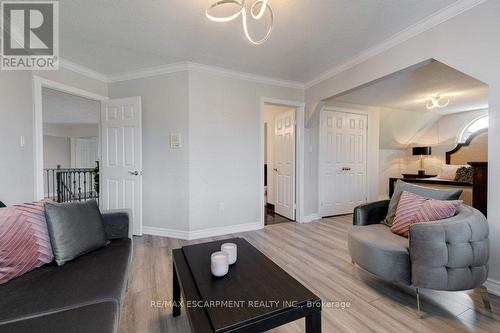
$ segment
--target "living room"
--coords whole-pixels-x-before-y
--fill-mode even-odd
[[[495,331],[500,327],[500,210],[494,203],[500,198],[499,154],[494,148],[499,139],[499,47],[496,42],[500,9],[498,1],[462,0],[422,1],[49,2],[58,68],[9,68],[13,63],[2,60],[0,73],[0,199],[8,207],[0,209],[0,231],[14,223],[11,214],[27,209],[44,221],[47,258],[55,259],[0,284],[0,329],[12,332],[51,331],[158,332],[245,331]],[[382,113],[367,110],[355,120],[349,115],[340,122],[359,125],[359,164],[345,160],[340,173],[343,181],[327,183],[325,152],[334,153],[322,144],[321,117],[333,107],[331,101],[427,66],[445,66],[486,86],[486,104],[473,110],[488,109],[487,160],[441,163],[457,144],[466,143],[467,128],[455,125],[454,133],[464,132],[465,141],[440,142],[447,120],[440,110],[457,106],[459,96],[445,96],[419,102],[419,112],[433,119],[417,139],[404,141],[404,147],[382,142],[381,133],[407,134],[398,121],[383,122]],[[478,224],[479,231],[467,236],[457,231],[448,240],[474,244],[444,266],[465,272],[466,267],[478,267],[477,273],[450,273],[448,286],[425,280],[410,266],[411,241],[424,237],[424,232],[394,242],[407,248],[400,274],[392,277],[370,266],[362,234],[374,223],[385,232],[391,229],[382,223],[392,205],[387,202],[369,211],[359,206],[389,198],[389,178],[402,178],[402,173],[438,175],[442,164],[487,162],[487,181],[476,181],[468,188],[438,189],[451,195],[445,199],[442,192],[434,200],[464,203],[453,211],[451,219]],[[90,200],[30,204],[45,199],[43,93],[46,88],[101,103],[98,145],[100,150],[98,206]],[[293,106],[296,114],[291,131],[295,137],[293,222],[265,226],[265,104]],[[3,15],[13,15],[9,29],[2,28],[2,59],[15,59],[6,50],[29,48],[16,25],[28,21],[17,15],[27,8],[46,15],[40,4],[33,8],[2,0]],[[187,300],[227,299],[283,302],[276,307],[254,306],[250,312],[237,307],[188,307]],[[228,272],[208,284],[198,282],[218,273],[211,271],[211,262],[229,260],[237,247],[237,263],[228,265]],[[64,231],[74,223],[96,228],[93,233],[80,228],[77,239],[64,239]],[[102,272],[93,272],[102,281],[85,279],[85,269],[91,269],[93,259],[105,272],[114,271],[106,281]],[[19,268],[22,264],[12,264],[12,249],[2,242],[2,268]],[[481,185],[486,209],[474,205],[474,186]],[[82,243],[86,236],[100,235],[92,253]],[[474,110],[473,116],[459,123],[471,123],[485,114]],[[467,146],[450,155],[452,160],[467,150]],[[222,255],[210,255],[227,242]],[[31,32],[44,42],[47,33]],[[352,183],[348,176],[354,170],[358,176]],[[472,191],[470,203],[461,194]],[[301,306],[290,306],[289,301],[301,301]],[[420,230],[426,221],[409,229]]]

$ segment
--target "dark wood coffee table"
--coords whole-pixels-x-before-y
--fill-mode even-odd
[[[233,238],[224,240],[187,246],[173,250],[173,316],[179,316],[181,311],[181,289],[183,294],[183,305],[187,312],[192,332],[262,332],[305,317],[306,333],[321,333],[321,300],[315,295],[254,247],[243,238]],[[221,243],[232,242],[238,244],[238,261],[230,267],[229,272],[225,277],[217,278],[212,276],[210,270],[210,255],[220,249]]]

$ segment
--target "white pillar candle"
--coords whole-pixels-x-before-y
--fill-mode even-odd
[[[233,243],[223,243],[220,250],[228,255],[229,266],[230,265],[234,264],[237,260],[237,245]]]
[[[219,251],[220,252],[216,252],[211,255],[211,273],[215,276],[219,277],[223,276],[227,274],[229,269],[228,256],[226,253]]]

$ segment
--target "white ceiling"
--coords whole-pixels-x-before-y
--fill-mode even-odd
[[[46,124],[96,124],[99,122],[100,106],[100,102],[91,100],[46,88],[42,88],[42,95],[43,122]]]
[[[188,61],[288,80],[308,82],[329,69],[378,44],[457,1],[451,0],[269,0],[275,12],[275,26],[271,37],[264,45],[256,46],[246,42],[241,25],[241,18],[228,23],[218,23],[210,21],[205,17],[205,8],[216,0],[73,0],[60,2],[60,57],[107,75],[116,74],[184,61]]]
[[[339,102],[374,106],[399,110],[419,111],[441,115],[479,109],[488,107],[488,85],[437,61],[431,63],[413,70],[406,70],[361,88],[356,89],[346,94],[337,97],[332,100]],[[428,97],[437,94],[450,99],[450,104],[446,108],[427,110],[426,105]]]

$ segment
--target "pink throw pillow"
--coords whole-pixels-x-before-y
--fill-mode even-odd
[[[406,237],[408,237],[410,226],[415,223],[435,221],[448,218],[454,216],[458,207],[464,202],[461,200],[438,200],[424,197],[405,191],[404,191],[401,196],[396,212],[394,221],[391,227],[391,231],[396,234]]]
[[[0,284],[5,283],[12,279],[28,272],[47,263],[52,262],[54,258],[49,237],[45,218],[43,201],[37,203],[17,205],[0,209]]]

